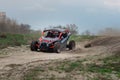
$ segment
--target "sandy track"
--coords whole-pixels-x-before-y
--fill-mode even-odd
[[[77,45],[77,46],[76,50],[72,51],[62,51],[62,52],[58,54],[57,53],[53,53],[37,52],[33,52],[29,50],[30,49],[25,46],[14,48],[8,48],[7,51],[10,55],[6,57],[2,58],[0,58],[0,69],[3,69],[6,65],[15,64],[23,64],[35,61],[42,60],[42,61],[47,60],[63,59],[69,58],[73,57],[82,56],[82,57],[88,55],[96,54],[97,51],[98,55],[100,53],[102,53],[100,52],[104,50],[100,50],[103,48],[95,48],[95,47],[88,49],[84,49],[82,43],[81,45]]]
[[[46,53],[38,52],[40,53],[36,52],[30,52],[30,50],[28,54],[15,55],[0,59],[0,69],[1,69],[5,66],[11,64],[24,64],[30,62],[41,60],[43,61],[44,60],[48,60],[61,59],[65,59],[66,58],[78,56],[78,54],[74,54],[73,56],[73,54],[63,53],[59,54],[53,53]]]
[[[4,50],[7,51],[9,55],[5,57],[0,58],[0,76],[1,80],[9,80],[7,79],[11,80],[15,79],[16,80],[20,80],[21,76],[23,76],[24,72],[30,68],[30,67],[34,67],[38,65],[38,64],[45,63],[48,61],[48,62],[54,60],[62,60],[70,58],[79,57],[84,58],[82,57],[97,55],[103,53],[106,49],[106,47],[100,46],[88,48],[84,49],[86,48],[83,48],[84,43],[80,43],[78,44],[76,49],[72,51],[62,51],[62,52],[58,54],[56,53],[52,53],[38,52],[34,52],[30,51],[28,47],[25,46],[19,47],[14,48],[10,47]]]

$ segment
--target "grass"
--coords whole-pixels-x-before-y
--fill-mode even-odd
[[[19,46],[29,44],[32,40],[36,40],[41,36],[38,34],[10,34],[6,33],[5,35],[7,36],[4,38],[0,38],[0,49],[3,48],[5,48],[9,46]]]
[[[86,77],[87,77],[88,80],[114,80],[116,78],[117,80],[120,79],[120,56],[112,55],[114,56],[107,57],[103,59],[99,59],[95,60],[99,63],[100,62],[102,62],[102,64],[98,64],[95,62],[88,63],[84,64],[83,63],[88,61],[90,60],[78,60],[80,59],[74,60],[67,60],[56,62],[55,62],[45,65],[38,66],[38,67],[31,70],[29,70],[29,71],[25,76],[24,80],[51,80],[49,79],[56,80],[62,80],[62,79],[69,80],[67,79],[72,80],[76,80],[75,76],[83,75],[81,76]],[[58,76],[62,74],[63,72],[65,76],[60,77]],[[56,72],[55,73],[51,74],[51,72]],[[41,75],[43,78],[40,78]],[[57,73],[59,73],[59,75],[56,74]],[[61,79],[57,79],[57,78],[61,78]],[[114,75],[114,77],[111,76]],[[46,79],[43,79],[44,77]],[[92,76],[93,75],[95,76]]]
[[[26,40],[25,40],[23,35],[19,34],[6,34],[6,38],[0,38],[0,48],[3,48],[9,46],[19,46],[23,44],[26,44]]]
[[[97,38],[98,36],[85,35],[71,35],[70,40],[74,40],[78,42],[80,41],[91,40]]]
[[[83,61],[78,60],[74,62],[70,61],[66,61],[64,62],[59,66],[56,68],[59,70],[61,70],[65,72],[69,72],[67,73],[74,71],[74,70],[78,70],[78,67],[80,71],[81,70],[83,69],[82,62]]]
[[[36,67],[35,69],[31,69],[27,75],[25,77],[24,75],[24,80],[40,80],[36,77],[39,72],[45,72],[43,71],[45,70],[40,67]]]
[[[42,34],[35,33],[33,34],[24,34],[24,39],[28,41],[37,40],[38,40],[38,39],[41,35]]]

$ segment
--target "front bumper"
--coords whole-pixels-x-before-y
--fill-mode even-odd
[[[48,51],[53,49],[54,48],[53,44],[43,43],[40,44],[38,49],[44,51]]]

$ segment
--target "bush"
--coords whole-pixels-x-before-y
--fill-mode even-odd
[[[0,48],[5,48],[9,46],[19,46],[23,45],[30,44],[30,43],[32,40],[36,40],[42,35],[38,34],[13,34],[5,33],[7,34],[2,35],[4,34],[0,34],[2,37],[2,39],[0,36]]]
[[[6,38],[0,38],[0,48],[4,48],[8,46],[19,46],[27,43],[27,40],[24,39],[24,35],[20,34],[5,34],[6,36]]]

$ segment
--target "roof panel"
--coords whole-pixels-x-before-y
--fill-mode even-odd
[[[66,29],[54,28],[50,29],[43,30],[45,31],[43,32],[50,31],[56,31],[61,32],[65,32]]]

